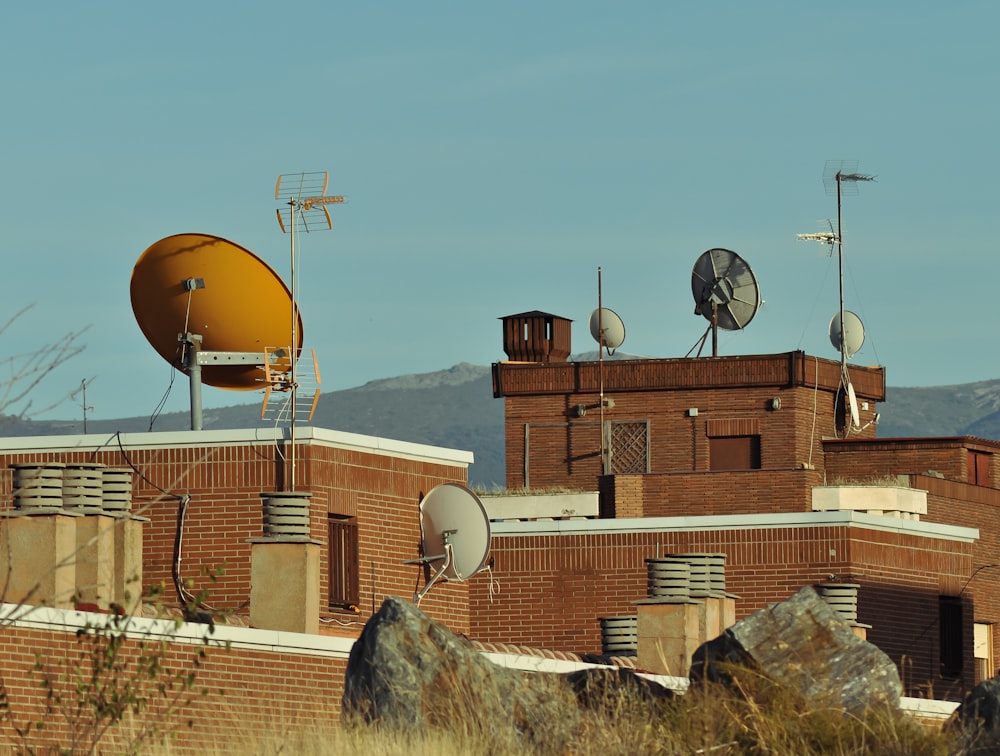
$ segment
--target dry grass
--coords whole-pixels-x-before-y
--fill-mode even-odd
[[[857,477],[837,477],[828,482],[823,485],[830,486],[861,487],[888,487],[909,488],[908,476],[882,475],[877,476]]]
[[[611,754],[768,754],[774,756],[840,755],[943,756],[960,751],[952,735],[928,729],[905,715],[884,709],[853,717],[836,708],[809,708],[794,694],[750,672],[737,674],[738,690],[727,689],[713,683],[694,685],[685,695],[653,703],[618,693],[607,694],[603,700],[592,702],[582,717],[553,718],[527,730],[495,718],[476,716],[463,701],[439,702],[433,719],[439,724],[424,731],[407,733],[370,725],[343,726],[337,722],[296,722],[290,728],[270,723],[247,723],[239,742],[209,745],[199,751],[206,754],[236,753],[368,756],[366,754],[449,756],[558,754],[580,756],[607,756]],[[551,692],[564,697],[566,684],[553,675]],[[160,753],[177,753],[166,746]],[[442,717],[449,705],[451,717]]]
[[[472,489],[478,496],[509,496],[507,497],[528,496],[565,495],[570,494],[589,493],[583,490],[558,486],[538,488],[517,488],[511,489],[503,487],[494,483],[491,487],[477,486],[473,486]]]

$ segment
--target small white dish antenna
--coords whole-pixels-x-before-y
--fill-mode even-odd
[[[735,252],[720,247],[705,251],[697,260],[692,271],[692,290],[696,305],[695,314],[700,314],[710,322],[709,328],[700,340],[699,353],[710,331],[712,335],[713,356],[717,356],[717,328],[728,330],[741,330],[750,323],[762,303],[758,282],[747,262]]]
[[[860,428],[860,416],[857,398],[851,382],[848,381],[847,386],[847,392],[851,415],[852,425],[856,428]]]
[[[426,564],[433,571],[425,586],[413,596],[417,604],[439,579],[463,581],[473,576],[487,567],[490,550],[491,534],[489,517],[482,502],[474,492],[461,484],[445,483],[437,486],[424,497],[420,504],[421,540],[421,559],[407,560],[403,564]]]
[[[590,317],[590,331],[592,336],[597,343],[607,349],[609,355],[614,353],[617,348],[621,346],[625,338],[625,326],[619,315],[611,309],[601,307],[594,310]]]
[[[840,350],[843,342],[843,352],[846,359],[850,358],[860,350],[864,343],[865,333],[863,324],[859,316],[850,311],[843,310],[843,330],[841,326],[841,312],[836,313],[831,320],[829,326],[829,334],[830,340],[835,349]]]

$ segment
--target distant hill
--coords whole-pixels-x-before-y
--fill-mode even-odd
[[[375,380],[355,388],[322,394],[311,424],[317,427],[472,451],[476,460],[470,469],[470,483],[488,488],[505,485],[504,422],[503,401],[492,397],[491,368],[463,363],[446,370]],[[261,421],[259,396],[255,403],[203,410],[203,428],[208,429],[251,428],[271,425],[271,421]],[[82,432],[81,421],[22,421],[0,427],[0,435],[15,436],[77,434]],[[88,433],[143,432],[150,430],[150,417],[134,417],[112,420],[88,420]],[[158,431],[186,430],[191,426],[188,412],[160,414],[151,429]],[[179,390],[188,391],[184,383]]]
[[[490,367],[461,363],[446,370],[375,380],[355,388],[322,394],[312,425],[337,430],[472,451],[476,461],[470,469],[470,484],[487,488],[505,485],[504,402],[493,397]],[[887,388],[887,401],[877,406],[881,416],[878,432],[879,437],[914,437],[966,435],[1000,440],[1000,379],[960,385],[923,388]],[[248,428],[270,425],[259,418],[259,402],[203,411],[205,429]],[[14,436],[76,434],[82,430],[80,421],[23,421],[0,426],[0,435]],[[149,430],[149,417],[138,417],[87,422],[90,433],[140,432]],[[152,430],[162,431],[183,430],[190,426],[188,413],[172,413],[157,417]],[[574,360],[596,359],[596,353],[573,356]]]
[[[878,406],[882,415],[877,433],[881,437],[972,436],[1000,441],[1000,379],[964,384],[922,388],[908,388],[886,387],[886,402]]]

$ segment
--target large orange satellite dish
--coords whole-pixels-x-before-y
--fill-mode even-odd
[[[189,233],[170,236],[153,243],[138,259],[132,274],[130,291],[133,311],[140,328],[154,349],[177,369],[187,372],[179,359],[179,336],[186,332],[201,337],[200,351],[261,354],[262,366],[266,348],[287,346],[291,338],[292,294],[278,274],[262,260],[244,247],[217,236]],[[244,364],[209,364],[202,367],[202,382],[216,387],[233,390],[262,389],[266,374],[260,366]],[[296,358],[301,351],[304,336],[301,317],[296,313]],[[193,289],[189,282],[198,280],[198,287]]]

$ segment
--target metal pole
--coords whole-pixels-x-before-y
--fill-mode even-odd
[[[289,491],[295,491],[296,455],[296,425],[297,391],[296,363],[297,331],[297,295],[295,253],[296,215],[297,203],[294,199],[290,201],[291,210],[290,214],[291,222],[290,240],[291,252],[290,272],[292,301],[291,310],[291,336],[290,353],[291,407],[290,432],[289,470],[289,480],[287,486]]]
[[[203,430],[202,399],[201,393],[202,385],[201,367],[197,357],[202,336],[189,333],[185,333],[183,338],[186,348],[186,368],[188,369],[190,386],[190,414],[191,430],[198,431]]]
[[[598,300],[599,364],[599,388],[600,422],[601,452],[602,474],[608,474],[608,464],[605,433],[605,411],[604,388],[603,359],[604,345],[604,331],[602,301],[602,269],[598,266]]]
[[[839,170],[836,175],[838,231],[838,256],[839,278],[840,333],[839,344],[841,356],[842,380],[846,370],[845,341],[844,305],[843,284],[843,246],[842,223],[842,174]]]

